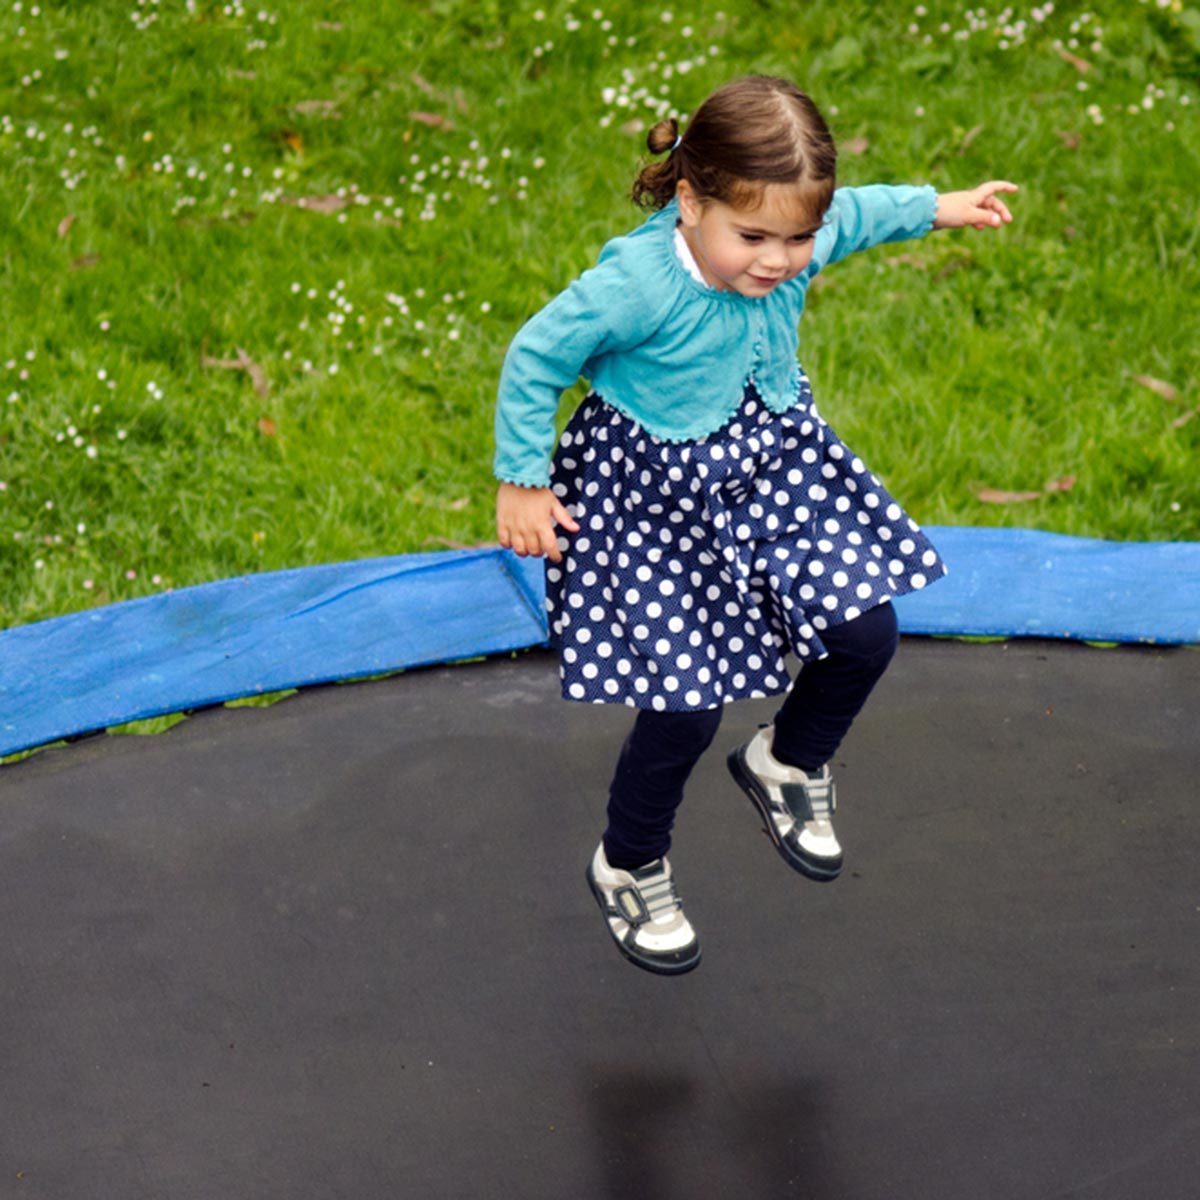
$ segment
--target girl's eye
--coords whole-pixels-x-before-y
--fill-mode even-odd
[[[750,243],[757,243],[762,241],[761,235],[756,235],[743,233],[741,236],[744,241]]]
[[[795,235],[791,240],[796,244],[806,244],[814,240],[814,234],[804,234],[802,235]]]

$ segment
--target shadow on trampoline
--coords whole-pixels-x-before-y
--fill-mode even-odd
[[[693,1195],[704,1195],[704,1186],[719,1189],[724,1181],[734,1191],[757,1196],[783,1195],[844,1196],[831,1164],[821,1084],[803,1078],[789,1084],[752,1083],[732,1094],[714,1072],[694,1075],[657,1073],[632,1066],[623,1068],[596,1062],[580,1075],[580,1087],[590,1094],[591,1126],[603,1180],[601,1195],[612,1200],[634,1196],[659,1197],[685,1194],[678,1184],[682,1167],[690,1176],[699,1166],[705,1174],[692,1180]]]

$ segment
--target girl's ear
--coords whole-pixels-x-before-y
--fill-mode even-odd
[[[684,226],[688,228],[694,228],[699,224],[701,211],[701,203],[694,189],[687,179],[679,179],[676,186],[676,196],[678,201],[681,220]]]

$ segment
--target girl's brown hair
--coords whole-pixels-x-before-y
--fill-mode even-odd
[[[647,145],[653,155],[670,151],[667,158],[646,164],[633,184],[632,199],[642,207],[663,208],[676,195],[678,181],[685,178],[701,200],[714,200],[745,209],[757,206],[764,184],[776,183],[801,185],[805,207],[815,218],[824,213],[832,198],[836,180],[836,150],[830,130],[813,101],[790,81],[768,76],[746,76],[730,82],[711,94],[697,110],[677,146],[678,124],[673,118],[659,122],[648,132]]]

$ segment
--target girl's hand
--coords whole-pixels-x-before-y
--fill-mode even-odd
[[[549,488],[530,488],[501,482],[497,497],[497,531],[500,544],[522,557],[547,555],[554,563],[563,561],[554,529],[555,521],[572,532],[578,532],[579,526]]]
[[[1005,181],[990,181],[968,191],[943,193],[939,195],[933,228],[955,228],[970,226],[979,229],[998,227],[1013,220],[1012,213],[996,193],[1019,191],[1018,185]]]

